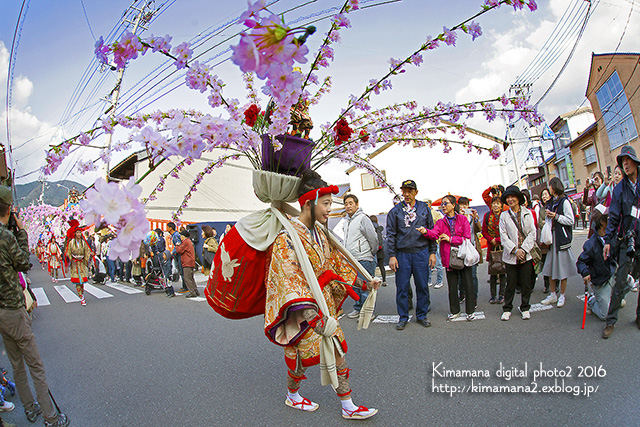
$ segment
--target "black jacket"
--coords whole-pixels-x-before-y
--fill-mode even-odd
[[[611,256],[606,261],[603,257],[603,249],[604,245],[596,232],[587,240],[583,246],[583,251],[578,258],[576,264],[578,272],[582,277],[591,276],[591,281],[594,286],[602,286],[613,274],[611,263]]]
[[[625,176],[621,182],[614,188],[609,208],[608,223],[605,235],[605,242],[608,244],[615,244],[614,239],[623,236],[627,230],[635,230],[637,237],[640,229],[639,221],[635,217],[631,215],[633,206],[640,210],[640,182],[636,180],[636,186],[632,185],[629,179]],[[636,238],[635,243],[636,248],[640,248],[640,239]]]
[[[554,220],[553,225],[554,240],[556,251],[561,250],[566,250],[571,248],[572,236],[572,227],[569,225],[564,225]],[[569,212],[564,212],[564,201],[569,199],[565,196],[554,199],[552,210],[559,215],[569,216],[569,217],[573,218],[574,214],[572,210]]]

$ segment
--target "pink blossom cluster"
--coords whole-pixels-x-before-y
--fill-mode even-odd
[[[113,182],[108,183],[102,177],[95,182],[94,187],[86,191],[86,199],[79,201],[87,220],[101,226],[105,224],[112,227],[115,231],[116,237],[110,245],[109,259],[120,259],[125,261],[130,259],[132,253],[137,253],[141,243],[149,229],[149,225],[144,208],[138,199],[143,188],[136,184],[132,177],[124,186]]]
[[[77,165],[78,170],[80,174],[84,174],[88,172],[95,171],[99,168],[98,167],[94,161],[90,160],[86,161],[79,161]]]
[[[68,227],[68,220],[71,218],[77,218],[80,222],[84,221],[84,215],[81,209],[76,205],[69,206],[66,208],[60,207],[56,207],[43,203],[38,204],[33,204],[21,210],[21,217],[28,235],[29,245],[31,249],[35,248],[39,240],[43,240],[46,244],[52,236],[61,244],[63,243],[65,238]]]

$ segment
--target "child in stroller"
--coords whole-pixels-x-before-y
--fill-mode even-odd
[[[157,259],[157,255],[153,255],[155,256],[151,259],[151,272],[145,276],[145,294],[149,296],[152,290],[164,290],[168,298],[169,297],[175,297],[175,292],[173,286],[169,284],[165,276],[161,266]]]

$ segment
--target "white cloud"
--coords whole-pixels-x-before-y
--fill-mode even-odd
[[[13,79],[11,106],[9,111],[11,144],[13,149],[12,161],[16,171],[17,182],[28,182],[38,178],[39,172],[28,174],[44,165],[45,154],[44,149],[47,145],[56,128],[41,120],[30,112],[29,100],[34,90],[34,84],[25,76],[20,75]],[[0,40],[0,99],[6,99],[6,78],[8,74],[9,58],[9,52],[4,43]],[[7,128],[6,111],[4,107],[0,111],[0,133],[2,140],[6,142]],[[11,158],[7,157],[7,163],[11,162]],[[22,179],[18,177],[29,174]]]

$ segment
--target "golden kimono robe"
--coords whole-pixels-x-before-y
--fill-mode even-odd
[[[48,270],[50,274],[52,271],[61,267],[61,251],[56,243],[50,242],[47,248],[48,250]]]
[[[285,360],[290,369],[295,370],[299,362],[304,367],[320,364],[319,350],[321,336],[314,332],[302,315],[302,311],[307,308],[314,308],[319,311],[318,307],[301,269],[289,235],[286,231],[281,231],[270,248],[267,257],[266,297],[265,316],[265,333],[271,341],[285,347]],[[294,219],[292,223],[299,235],[305,250],[311,262],[316,278],[329,270],[342,278],[346,285],[337,280],[333,280],[323,285],[323,280],[319,280],[329,311],[324,314],[335,318],[347,296],[347,286],[354,284],[356,277],[356,271],[338,250],[330,247],[324,232],[316,225],[318,243],[304,224]],[[339,325],[334,335],[338,340],[343,352],[347,352],[347,346],[342,329]]]
[[[74,239],[69,240],[65,254],[70,262],[70,267],[69,267],[71,282],[77,284],[81,284],[88,281],[88,264],[91,259],[91,251],[87,243],[82,239],[72,238]]]

